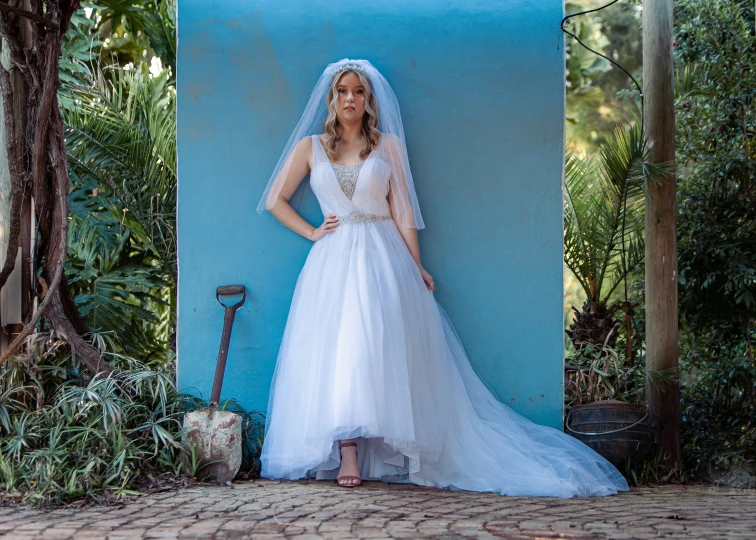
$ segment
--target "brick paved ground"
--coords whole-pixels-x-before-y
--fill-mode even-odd
[[[203,486],[141,497],[121,506],[43,511],[20,508],[0,508],[0,538],[90,539],[175,538],[251,539],[282,538],[314,539],[319,538],[436,538],[444,540],[498,538],[638,539],[655,538],[699,538],[703,539],[756,538],[756,491],[702,486],[673,486],[639,488],[611,497],[574,499],[504,497],[492,494],[457,492],[397,484],[367,482],[358,488],[343,488],[328,482],[277,482],[260,480],[235,484],[231,487]]]

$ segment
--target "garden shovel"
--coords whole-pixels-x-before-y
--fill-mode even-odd
[[[184,427],[188,429],[184,439],[197,447],[199,461],[197,470],[202,472],[201,476],[220,483],[229,483],[236,475],[240,469],[242,457],[242,418],[239,414],[217,409],[220,398],[232,328],[237,310],[245,303],[246,291],[243,285],[219,286],[216,291],[216,299],[225,308],[224,323],[209,407],[184,414]],[[237,303],[230,305],[223,303],[221,297],[241,294],[241,298]]]

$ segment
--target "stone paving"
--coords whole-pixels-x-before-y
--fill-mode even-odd
[[[704,486],[670,486],[635,488],[614,496],[570,499],[509,497],[492,494],[444,490],[411,485],[367,482],[356,488],[342,488],[332,482],[316,481],[281,482],[257,480],[226,486],[201,486],[136,498],[121,506],[92,506],[81,509],[35,510],[27,508],[0,508],[0,538],[19,540],[30,538],[53,539],[126,539],[171,538],[243,539],[294,538],[299,539],[398,538],[446,540],[500,538],[525,539],[645,539],[649,538],[756,539],[756,491]]]

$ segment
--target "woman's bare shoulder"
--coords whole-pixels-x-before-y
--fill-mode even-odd
[[[390,151],[397,151],[401,146],[401,141],[400,137],[395,134],[391,133],[382,133],[380,143],[385,148]]]
[[[310,149],[312,146],[312,136],[309,135],[304,137],[297,143],[297,146],[301,147],[303,149]]]

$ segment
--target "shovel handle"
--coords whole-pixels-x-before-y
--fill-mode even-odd
[[[216,289],[216,298],[219,303],[226,308],[231,307],[237,308],[244,304],[246,297],[246,289],[244,285],[231,285],[227,286],[221,286]],[[221,296],[226,296],[237,295],[241,293],[242,297],[241,300],[232,306],[228,306],[221,301]]]
[[[226,286],[218,287],[216,291],[216,298],[221,305],[225,307],[223,330],[221,340],[216,368],[210,400],[210,405],[216,405],[219,403],[224,376],[232,329],[235,318],[236,311],[244,304],[246,297],[246,288],[242,285],[235,286]],[[242,299],[235,304],[228,306],[221,301],[220,296],[242,294]]]

